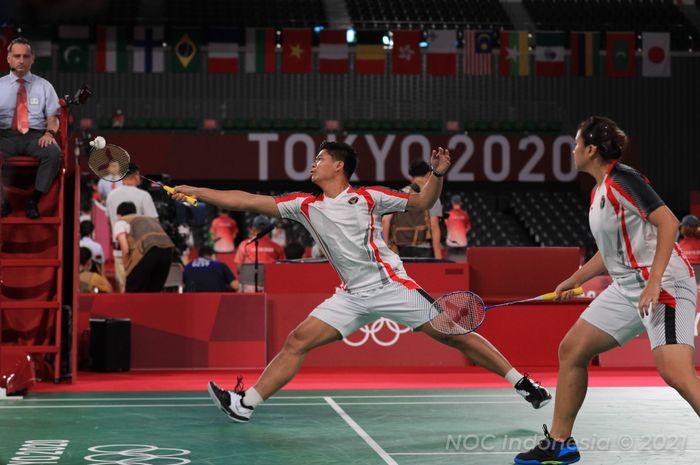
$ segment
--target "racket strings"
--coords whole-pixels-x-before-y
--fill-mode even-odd
[[[455,292],[444,296],[435,301],[433,306],[437,314],[431,321],[432,326],[439,331],[446,334],[462,334],[473,331],[479,327],[484,321],[486,312],[484,304],[480,297],[470,292]]]
[[[101,178],[112,180],[118,180],[123,178],[128,173],[130,158],[126,151],[116,146],[108,145],[103,148],[92,150],[88,160],[88,165],[95,174]]]

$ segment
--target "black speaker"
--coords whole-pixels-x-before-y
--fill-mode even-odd
[[[131,344],[131,321],[128,319],[90,319],[90,345],[91,369],[95,371],[109,372],[130,371]]]

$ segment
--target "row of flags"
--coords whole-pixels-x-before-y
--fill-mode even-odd
[[[253,73],[277,73],[277,52],[281,51],[281,72],[295,74],[312,73],[312,29],[283,29],[279,47],[276,32],[273,28],[257,29],[209,28],[206,32],[206,43],[199,28],[172,28],[166,38],[164,27],[134,27],[132,38],[128,41],[126,28],[109,26],[96,26],[94,30],[95,56],[94,65],[97,72],[122,72],[127,70],[127,42],[132,46],[133,71],[139,73],[157,73],[166,71],[166,61],[170,61],[169,71],[199,72],[204,58],[209,73],[237,73],[241,71],[241,45],[245,44],[244,72]],[[530,33],[523,31],[463,31],[463,59],[458,61],[458,30],[435,30],[427,32],[427,47],[420,47],[424,39],[422,30],[403,30],[391,32],[392,47],[385,46],[385,31],[357,31],[354,58],[354,74],[385,74],[387,70],[387,55],[391,57],[391,73],[401,75],[419,75],[423,71],[422,55],[426,55],[425,73],[436,76],[455,76],[462,61],[464,75],[481,75],[526,76],[531,74]],[[600,53],[600,32],[570,32],[569,37],[570,75],[590,77],[600,75],[603,60],[609,77],[634,77],[637,73],[636,34],[632,32],[607,32],[605,60]],[[58,70],[69,72],[89,72],[90,30],[89,26],[58,26]],[[534,59],[534,74],[540,76],[560,76],[566,74],[566,32],[536,32],[535,36]],[[344,74],[350,71],[350,50],[345,30],[320,30],[318,52],[318,72],[324,74]],[[665,32],[642,33],[642,76],[667,77],[671,75],[670,34]],[[39,71],[52,69],[52,40],[32,39],[36,58],[34,70]],[[0,36],[0,54],[6,53],[6,44],[14,35],[11,27],[4,27]],[[7,71],[7,60],[0,55],[0,71]],[[202,46],[207,43],[207,57],[203,57]]]

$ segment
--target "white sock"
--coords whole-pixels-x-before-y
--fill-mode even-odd
[[[252,408],[256,407],[263,402],[263,399],[255,389],[252,387],[245,391],[243,402],[244,406]]]
[[[511,370],[507,372],[504,378],[508,381],[514,386],[515,386],[520,379],[522,379],[523,375],[518,371],[514,368],[511,369]]]

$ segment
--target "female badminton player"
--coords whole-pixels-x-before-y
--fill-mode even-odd
[[[429,325],[432,299],[406,273],[399,257],[388,248],[381,235],[381,215],[412,209],[428,210],[439,197],[443,183],[443,177],[450,165],[450,152],[441,148],[433,151],[431,159],[432,175],[420,193],[407,194],[379,187],[350,187],[349,180],[355,170],[357,157],[352,147],[344,143],[327,141],[322,143],[311,169],[311,179],[323,192],[319,195],[298,193],[280,197],[256,195],[241,191],[221,191],[177,185],[173,198],[183,201],[185,194],[226,209],[251,211],[274,217],[288,218],[303,224],[320,245],[340,278],[341,284],[335,294],[319,305],[288,337],[282,349],[268,365],[253,387],[244,391],[240,385],[228,392],[210,381],[208,388],[214,403],[234,422],[247,422],[257,406],[278,391],[291,380],[300,368],[307,353],[316,348],[343,338],[380,317],[385,317],[408,326],[460,351],[477,364],[507,379],[525,399],[538,409],[551,399],[550,394],[538,384],[515,370],[500,352],[479,334],[445,335]]]
[[[680,248],[674,242],[678,228],[678,220],[651,187],[647,178],[635,170],[619,162],[627,142],[627,136],[614,121],[604,117],[591,117],[579,124],[573,155],[577,169],[594,177],[596,184],[591,195],[589,222],[599,250],[594,257],[556,288],[561,300],[571,299],[571,289],[606,271],[613,277],[613,283],[593,301],[562,340],[559,351],[559,370],[553,422],[549,433],[544,425],[545,438],[534,449],[516,456],[515,464],[570,464],[580,460],[580,454],[571,435],[576,416],[583,403],[587,389],[587,367],[594,356],[624,344],[643,331],[647,331],[657,369],[668,385],[675,388],[700,416],[700,381],[694,369],[694,323],[697,293],[693,270]]]

